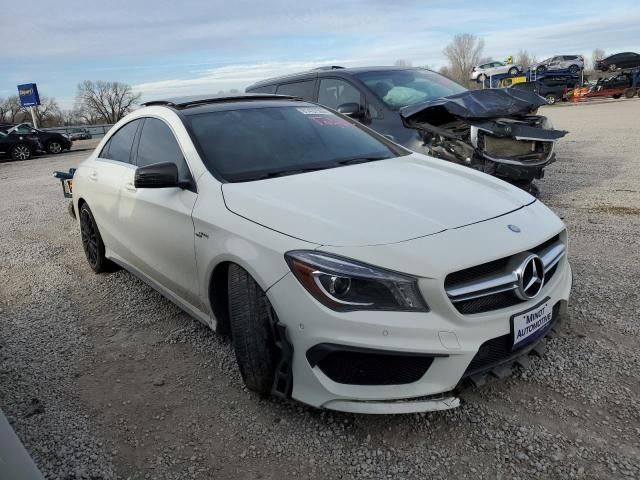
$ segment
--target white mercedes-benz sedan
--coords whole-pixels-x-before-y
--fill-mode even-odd
[[[563,222],[536,198],[489,175],[404,149],[361,124],[331,110],[293,98],[271,95],[246,95],[234,97],[188,98],[149,102],[113,126],[92,155],[78,166],[73,179],[73,199],[86,258],[97,274],[118,265],[135,274],[200,321],[230,336],[244,382],[251,391],[295,399],[316,407],[363,413],[401,413],[457,407],[456,389],[467,378],[478,383],[489,374],[501,376],[534,349],[565,314],[573,276],[567,258],[567,236]]]

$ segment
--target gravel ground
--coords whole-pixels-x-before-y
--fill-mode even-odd
[[[454,411],[404,416],[365,416],[314,410],[295,403],[260,399],[242,388],[229,341],[210,332],[125,271],[97,276],[91,273],[82,254],[77,228],[68,215],[52,170],[75,166],[87,153],[79,152],[25,162],[0,164],[0,405],[47,479],[171,479],[392,478],[397,479],[492,478],[640,478],[640,361],[639,337],[640,219],[640,126],[637,121],[640,99],[603,104],[545,108],[557,127],[572,132],[557,145],[558,160],[539,183],[542,199],[565,219],[571,235],[570,253],[576,279],[569,318],[560,335],[547,343],[547,354],[508,379],[462,392],[463,405]]]

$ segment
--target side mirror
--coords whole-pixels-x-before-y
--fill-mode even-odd
[[[168,162],[164,162],[136,168],[134,179],[134,186],[137,188],[165,188],[178,187],[180,186],[178,169],[175,163]]]
[[[355,102],[346,103],[338,106],[337,111],[340,113],[348,116],[355,119],[360,119],[364,118],[364,113],[359,104]]]

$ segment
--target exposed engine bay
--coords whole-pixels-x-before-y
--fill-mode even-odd
[[[545,104],[545,100],[532,92],[516,90],[487,89],[467,91],[456,95],[405,107],[400,112],[406,125],[419,131],[425,150],[432,156],[471,167],[529,189],[534,178],[542,178],[544,167],[555,160],[554,142],[568,132],[554,129],[547,118],[536,114],[538,107]]]

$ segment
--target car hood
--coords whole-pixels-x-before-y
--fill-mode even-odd
[[[432,124],[445,123],[435,121],[434,118],[446,117],[448,121],[452,117],[467,119],[484,119],[511,116],[524,116],[534,113],[538,108],[546,103],[544,99],[532,92],[516,89],[482,89],[478,90],[470,90],[446,97],[437,98],[405,107],[400,110],[401,117],[406,121],[417,120],[423,118],[430,118]]]
[[[403,157],[288,176],[248,182],[223,184],[222,190],[227,209],[256,223],[296,238],[321,245],[346,246],[381,245],[400,242],[479,222],[509,213],[535,201],[531,195],[506,183],[468,168],[437,160],[417,153]]]

